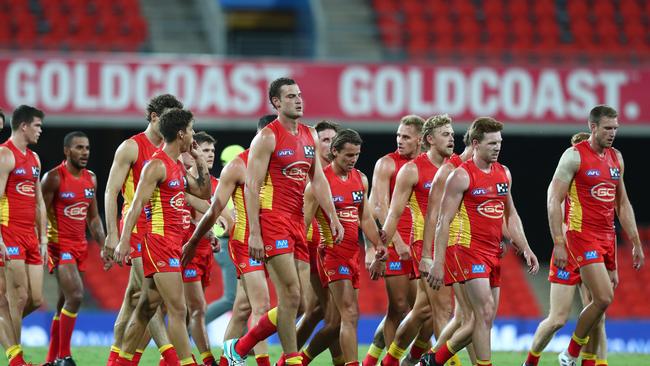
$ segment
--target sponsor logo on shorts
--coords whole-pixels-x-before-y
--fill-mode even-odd
[[[63,210],[64,216],[73,220],[81,221],[85,220],[87,215],[87,211],[89,204],[86,202],[78,202],[78,203],[67,206]]]
[[[71,260],[73,259],[71,253],[67,252],[65,252],[61,254],[61,260]]]
[[[312,165],[304,161],[297,161],[288,165],[282,169],[282,174],[286,177],[293,180],[298,181],[304,181],[307,179],[308,173]]]
[[[192,278],[197,277],[197,271],[194,269],[186,269],[184,272],[184,277],[188,278]]]
[[[587,171],[586,172],[586,176],[591,177],[596,177],[600,176],[600,171],[597,169],[591,169]]]
[[[363,201],[364,193],[363,189],[359,191],[353,191],[352,194],[352,198],[354,203],[358,203],[362,201]]]
[[[557,276],[556,274],[557,278],[558,278],[562,280],[568,280],[570,275],[570,273],[569,272],[564,270],[558,269]]]
[[[292,156],[294,155],[294,150],[292,149],[282,149],[277,152],[277,156],[279,157]]]
[[[504,214],[504,203],[498,200],[494,199],[490,200],[484,202],[480,205],[477,208],[478,213],[483,216],[493,219],[501,219]]]
[[[95,189],[93,188],[85,188],[84,191],[84,195],[86,199],[90,199],[94,197],[95,193]]]
[[[591,250],[593,251],[588,251],[584,253],[584,256],[586,260],[598,259],[598,254],[596,250]]]
[[[60,198],[65,199],[71,199],[76,197],[74,196],[76,196],[74,192],[63,192],[61,193],[60,194]]]
[[[620,178],[620,169],[618,168],[609,168],[610,176],[611,179],[615,180],[619,180]]]
[[[340,195],[335,195],[337,196],[333,196],[332,199],[334,203],[339,203],[344,201],[344,197]]]
[[[349,267],[342,265],[341,264],[338,268],[338,270],[339,274],[344,275],[350,275],[350,271]]]
[[[165,261],[157,261],[156,263],[157,267],[165,267],[167,265]]]
[[[20,248],[16,246],[11,246],[13,247],[7,247],[7,254],[10,256],[15,256],[20,255]]]
[[[616,196],[616,186],[610,183],[603,182],[592,187],[591,192],[592,197],[600,201],[605,202],[611,202],[615,200]]]
[[[503,196],[501,195],[507,195],[509,191],[509,184],[506,182],[502,183],[496,183],[497,195]]]
[[[24,175],[26,174],[26,170],[23,168],[17,168],[19,169],[15,169],[14,172],[15,175]]]
[[[253,258],[249,258],[249,265],[252,267],[257,266],[261,266],[262,264],[262,262],[254,259]]]
[[[34,182],[30,181],[23,181],[17,184],[16,185],[16,190],[19,194],[24,195],[30,197],[35,197],[35,186]]]
[[[276,249],[285,249],[289,248],[289,245],[288,240],[284,239],[282,240],[276,240],[276,241],[275,245]]]
[[[402,263],[399,261],[395,262],[389,262],[389,270],[392,271],[400,271],[402,268]]]
[[[483,264],[472,264],[472,273],[485,273],[486,271],[485,265]]]
[[[33,177],[38,178],[40,175],[40,168],[38,167],[31,167]]]
[[[180,267],[180,260],[177,258],[169,258],[169,266],[175,268]]]
[[[314,158],[315,156],[315,147],[311,145],[306,145],[308,146],[304,146],[304,152],[305,158]]]
[[[484,188],[477,188],[473,190],[472,190],[471,194],[475,196],[478,196],[487,194],[487,190]]]

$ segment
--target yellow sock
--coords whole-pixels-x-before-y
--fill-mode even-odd
[[[540,352],[536,352],[532,350],[529,350],[529,353],[535,357],[539,357],[542,353],[540,350]]]
[[[605,359],[597,359],[596,362],[596,366],[608,366],[608,361]]]
[[[16,345],[8,347],[5,353],[8,360],[11,360],[22,352],[21,346],[19,345]]]
[[[75,318],[77,317],[77,313],[73,313],[69,311],[64,308],[62,308],[61,313],[65,315],[70,318]]]
[[[124,359],[131,361],[135,355],[122,351],[121,350],[119,356]]]
[[[406,350],[401,348],[398,346],[393,342],[390,346],[388,352],[391,356],[398,360],[400,360],[403,356]]]
[[[477,360],[477,365],[489,365],[491,364],[491,360]]]
[[[180,365],[182,366],[186,365],[190,365],[196,362],[194,360],[192,357],[188,357],[188,358],[183,359],[180,361]]]
[[[372,344],[371,344],[369,349],[367,353],[373,357],[378,359],[381,355],[383,351],[383,348],[381,348],[377,347],[374,343]]]
[[[462,366],[460,359],[457,354],[455,354],[447,361],[446,365],[449,366]]]
[[[584,338],[580,338],[575,335],[575,333],[572,334],[572,339],[578,344],[582,346],[583,346],[587,344],[589,339],[589,336],[588,336]]]
[[[213,357],[214,359],[213,353],[212,355],[211,351],[207,351],[200,354],[201,361],[202,359],[205,363],[205,359],[209,357]]]
[[[580,356],[582,359],[589,360],[596,360],[596,354],[594,354],[586,352],[580,352]]]
[[[274,308],[268,311],[267,315],[269,319],[273,325],[277,326],[277,307]]]
[[[295,357],[288,358],[285,360],[285,364],[288,365],[302,365],[302,357],[300,356],[293,356]]]
[[[255,357],[256,359],[260,358],[269,357],[269,354],[259,354],[255,355]]]
[[[171,344],[167,344],[162,346],[159,348],[159,351],[161,354],[169,349],[173,348],[173,345]]]
[[[118,347],[114,345],[112,345],[110,349],[112,350],[110,351],[118,354],[121,352],[121,349]]]

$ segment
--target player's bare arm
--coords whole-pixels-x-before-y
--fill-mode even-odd
[[[363,186],[364,186],[364,198],[363,205],[361,208],[361,217],[360,224],[366,245],[368,248],[370,242],[374,250],[375,254],[367,268],[369,270],[371,279],[375,280],[384,275],[386,267],[385,263],[388,255],[384,242],[386,236],[382,236],[375,220],[372,215],[371,207],[367,197],[368,187],[368,180],[365,174],[361,173]]]
[[[195,161],[196,172],[196,176],[189,174],[186,175],[186,179],[188,183],[187,192],[201,199],[209,200],[211,193],[211,183],[209,171],[205,160],[199,150],[199,146],[197,142],[193,141],[190,152]]]
[[[632,206],[629,200],[624,182],[624,163],[622,155],[619,150],[615,150],[621,168],[620,181],[617,187],[616,198],[616,212],[620,223],[623,229],[632,242],[633,246],[633,265],[636,270],[639,270],[644,264],[645,257],[636,224],[635,214]]]
[[[412,161],[404,165],[397,174],[395,185],[389,207],[383,227],[387,238],[395,237],[398,223],[405,208],[409,203],[409,199],[416,184],[419,178],[417,166]],[[409,247],[404,243],[400,241],[395,242],[395,248],[401,260],[406,260],[410,259],[410,252]]]
[[[133,202],[124,219],[124,225],[118,245],[115,249],[114,258],[115,262],[121,265],[129,252],[130,246],[130,240],[132,231],[143,208],[150,199],[155,189],[159,183],[166,179],[166,169],[163,162],[158,159],[153,159],[145,166],[142,172],[141,178],[137,186]]]
[[[434,243],[448,243],[449,237],[449,227],[460,206],[465,191],[469,188],[470,180],[467,171],[463,169],[456,169],[451,173],[446,182],[444,191],[440,206],[440,211],[437,222]],[[438,267],[434,261],[434,266],[429,274],[427,280],[429,284],[433,289],[438,290],[444,283],[444,269]]]
[[[529,269],[528,272],[535,275],[539,269],[539,264],[535,255],[529,245],[523,229],[523,225],[515,207],[511,194],[512,190],[512,181],[511,174],[508,168],[504,166],[509,183],[509,188],[506,201],[505,216],[506,227],[514,245],[521,251],[527,263]]]
[[[445,265],[445,257],[447,246],[447,242],[441,243],[436,242],[434,247],[433,239],[435,232],[436,224],[439,214],[441,201],[444,191],[446,180],[454,169],[452,164],[447,163],[442,165],[435,175],[429,192],[423,237],[423,242],[422,259],[420,263],[419,271],[425,275],[429,273],[434,264],[433,258],[435,257],[435,262],[437,266],[437,270],[442,271]],[[443,272],[437,274],[439,277]]]
[[[105,262],[112,260],[112,256],[119,239],[118,218],[117,198],[123,186],[129,172],[133,164],[137,160],[138,154],[138,146],[136,142],[128,138],[120,144],[116,151],[110,170],[105,191],[104,199],[106,227],[106,232],[105,249],[103,253]]]
[[[262,261],[264,258],[264,250],[261,235],[261,230],[259,220],[260,207],[259,198],[262,186],[266,175],[268,171],[268,165],[276,144],[274,133],[269,128],[264,128],[255,137],[251,143],[248,162],[246,172],[245,197],[247,214],[249,226],[249,255],[255,260]]]
[[[568,257],[566,245],[566,240],[562,226],[564,214],[562,206],[572,181],[580,165],[580,156],[578,151],[571,147],[566,150],[561,157],[548,190],[547,197],[547,210],[550,230],[554,246],[553,252],[555,265],[560,268],[566,267]]]
[[[186,193],[185,196],[186,202],[193,208],[201,214],[206,213],[210,206],[210,204],[207,200],[199,198],[190,193]]]
[[[319,206],[312,192],[311,183],[308,183],[305,189],[304,196],[303,209],[305,225],[305,228],[309,228],[311,225],[316,213]]]
[[[7,182],[9,175],[15,166],[15,160],[13,155],[9,149],[4,147],[0,147],[0,198],[4,197]],[[0,255],[2,255],[4,261],[9,260],[6,250],[6,246],[3,241],[2,236],[0,231]]]
[[[373,174],[372,186],[373,188],[369,198],[372,209],[373,215],[383,227],[386,220],[390,203],[390,178],[395,171],[395,165],[393,160],[387,157],[382,157],[376,162]],[[394,245],[407,245],[405,244],[398,233],[391,238],[386,239],[392,241]]]
[[[335,243],[339,243],[343,240],[344,234],[343,226],[340,224],[332,198],[331,190],[322,168],[319,149],[316,149],[316,157],[313,164],[311,166],[309,174],[311,181],[312,189],[312,193],[319,205],[330,219],[332,232],[332,236],[334,237]],[[314,128],[310,126],[310,131],[315,142],[318,141],[318,136]]]
[[[37,227],[40,243],[40,253],[43,260],[46,264],[48,256],[47,247],[48,242],[47,233],[47,213],[41,188],[41,181],[37,179],[35,185],[36,205],[36,209]],[[40,159],[36,153],[34,153],[37,161],[38,167],[40,170],[41,166]]]
[[[95,193],[88,209],[88,213],[86,218],[86,222],[92,237],[100,245],[102,256],[103,259],[104,257],[105,244],[106,236],[101,218],[98,211],[97,199]],[[97,179],[95,174],[90,170],[89,172],[92,178],[93,186],[96,193],[97,191]],[[104,262],[105,269],[109,269],[112,264],[112,261]]]

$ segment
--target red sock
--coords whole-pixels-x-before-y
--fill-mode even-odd
[[[290,365],[294,366],[296,365],[300,365],[303,363],[295,363],[293,362],[298,362],[298,360],[301,360],[301,353],[297,352],[292,353],[286,354],[285,363],[285,365]]]
[[[366,354],[366,355],[362,362],[362,366],[376,366],[379,359],[369,354]]]
[[[45,362],[54,362],[58,356],[59,348],[59,329],[60,323],[59,316],[55,315],[53,319],[51,324],[50,335],[50,342],[48,351]]]
[[[529,351],[526,361],[526,366],[537,366],[541,355],[541,353],[535,356],[532,352]]]
[[[114,363],[116,359],[119,355],[119,350],[117,347],[113,346],[112,345],[109,355],[106,366],[114,366]]]
[[[280,357],[276,363],[276,366],[285,366],[285,363],[286,357],[284,353],[281,353]]]
[[[215,360],[214,356],[213,355],[209,355],[202,360],[204,365],[211,366]]]
[[[357,361],[352,361],[354,362],[349,362],[344,364],[344,366],[359,366],[359,362]]]
[[[181,363],[176,352],[173,346],[169,345],[167,346],[170,346],[163,351],[161,351],[161,356],[162,356],[164,360],[166,365],[171,366],[177,366]],[[160,347],[163,348],[165,347]]]
[[[22,366],[27,365],[26,361],[24,360],[22,352],[10,359],[8,365],[9,366]]]
[[[255,358],[257,366],[270,366],[270,359],[268,354],[259,354],[261,355],[256,355]]]
[[[411,348],[410,353],[410,355],[411,359],[415,360],[419,360],[429,347],[428,343],[424,341],[416,340],[416,341]],[[421,345],[425,346],[423,347],[419,346]]]
[[[223,355],[220,358],[219,362],[219,366],[229,366],[228,361]]]
[[[596,360],[594,359],[582,359],[582,361],[581,366],[595,366],[596,364]]]
[[[454,355],[449,348],[447,343],[444,343],[435,353],[435,363],[443,365]]]
[[[73,332],[77,316],[77,314],[66,310],[64,307],[61,312],[60,318],[59,335],[59,350],[58,357],[63,358],[71,355],[70,345],[72,333]]]
[[[141,350],[136,350],[136,351],[132,360],[132,364],[135,366],[137,366],[139,363],[141,359],[143,352],[139,351]]]
[[[116,358],[115,359],[113,365],[118,366],[132,366],[132,361],[119,356]]]
[[[274,334],[277,330],[277,326],[271,319],[272,316],[275,321],[277,314],[276,307],[265,314],[253,328],[248,331],[245,335],[238,340],[234,347],[236,352],[240,355],[247,355],[253,348],[256,344]]]
[[[382,360],[381,363],[382,366],[399,366],[399,359],[397,359],[392,355],[389,353],[387,353]]]
[[[581,344],[576,341],[575,336],[572,336],[567,351],[570,356],[576,358],[579,356],[582,346]]]

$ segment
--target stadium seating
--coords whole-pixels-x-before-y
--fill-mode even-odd
[[[639,271],[633,270],[633,264],[631,246],[627,245],[621,245],[617,252],[617,256],[619,279],[619,284],[615,291],[614,301],[608,309],[607,316],[614,318],[645,318],[650,317],[650,307],[647,302],[646,296],[650,291],[650,271],[647,267],[647,259],[646,266]],[[645,229],[646,240],[641,240],[646,243],[645,248],[650,240],[650,230]]]
[[[141,14],[138,0],[66,0],[60,1],[38,0],[0,0],[0,49],[28,49],[86,51],[139,51],[147,37],[147,25]]]
[[[648,30],[650,23],[650,2],[634,0],[621,1],[617,0],[492,0],[488,1],[472,0],[368,0],[375,10],[378,32],[387,53],[414,58],[427,57],[442,57],[468,54],[490,56],[534,56],[542,60],[549,57],[598,56],[609,61],[637,59],[650,56],[650,42]]]

